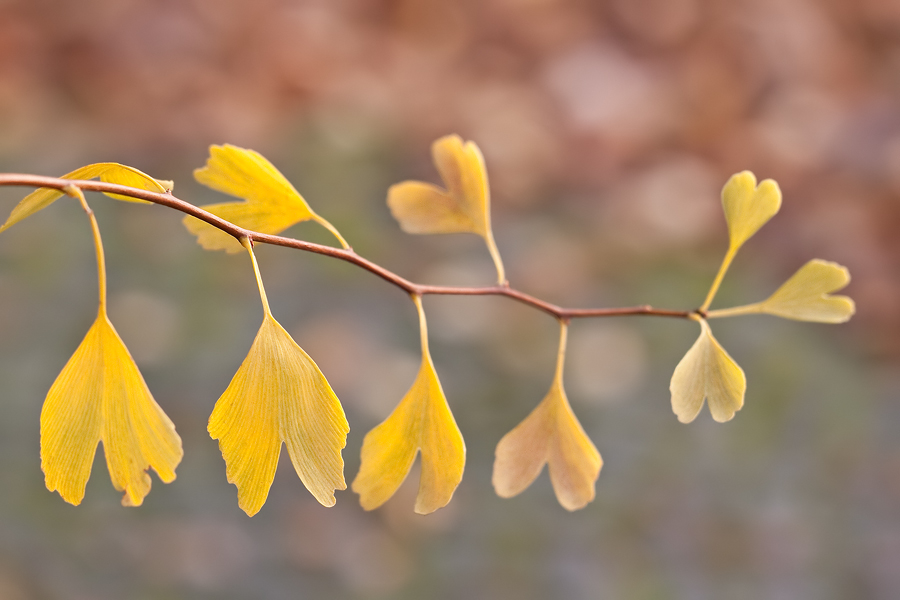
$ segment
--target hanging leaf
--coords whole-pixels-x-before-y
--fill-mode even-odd
[[[451,412],[433,365],[427,343],[427,331],[420,300],[416,297],[422,331],[423,360],[417,377],[410,389],[389,417],[365,436],[362,448],[360,470],[352,484],[352,489],[359,495],[362,507],[368,511],[379,507],[393,495],[409,473],[417,453],[421,451],[422,468],[415,512],[422,514],[431,513],[449,502],[462,477],[465,460],[465,445],[460,431]]]
[[[62,178],[84,180],[99,177],[101,181],[162,193],[172,189],[173,185],[172,181],[157,180],[134,168],[116,163],[97,163],[82,167],[62,176]],[[62,191],[50,188],[39,188],[21,200],[18,205],[14,208],[6,222],[0,228],[0,233],[31,215],[45,208],[64,195]],[[148,203],[146,201],[118,194],[106,193],[110,197],[120,200],[139,203]]]
[[[239,505],[250,517],[256,514],[265,502],[272,484],[283,442],[302,482],[321,504],[332,507],[335,503],[334,490],[346,489],[341,451],[345,446],[349,427],[340,403],[318,366],[271,316],[267,314],[247,356],[213,410],[208,427],[211,438],[217,439],[227,466],[227,480],[237,486]]]
[[[252,245],[246,237],[240,242],[250,255],[264,311],[264,320],[247,356],[223,394],[218,400],[210,417],[208,431],[213,439],[217,439],[226,464],[227,480],[237,486],[239,506],[250,516],[256,514],[266,501],[274,477],[283,442],[302,482],[320,503],[329,507],[335,504],[334,490],[346,489],[341,451],[345,446],[349,427],[342,406],[320,369],[272,316]]]
[[[670,385],[672,408],[681,423],[688,423],[694,420],[701,410],[704,399],[708,400],[710,411],[714,420],[721,422],[729,421],[743,405],[746,383],[745,375],[742,370],[714,338],[706,320],[700,320],[701,333],[698,339],[676,367]]]
[[[165,483],[175,480],[175,470],[183,455],[181,441],[172,423],[153,399],[135,363],[103,310],[48,392],[41,414],[41,459],[47,488],[60,494],[67,502],[77,505],[83,498],[98,443],[103,442],[107,465],[115,490],[126,492],[121,503],[126,506],[139,506],[150,489],[151,481],[146,469],[153,468]]]
[[[572,410],[565,393],[561,379],[555,379],[549,393],[528,417],[502,438],[496,449],[493,473],[493,484],[497,494],[505,498],[513,497],[531,485],[540,473],[544,464],[548,464],[552,484],[558,500],[563,507],[570,511],[581,509],[594,499],[596,482],[603,463],[601,456],[584,431]]]

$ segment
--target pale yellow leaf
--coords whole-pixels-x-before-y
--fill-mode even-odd
[[[226,464],[228,481],[237,486],[239,505],[249,516],[256,514],[265,502],[274,477],[283,442],[296,471],[305,486],[321,504],[332,507],[335,503],[334,490],[346,488],[341,451],[345,445],[349,427],[340,402],[316,364],[268,312],[247,356],[213,410],[208,427],[211,438],[217,439]]]
[[[853,300],[845,296],[835,296],[830,294],[845,287],[850,281],[849,271],[844,267],[836,263],[817,259],[808,262],[767,299],[759,304],[759,311],[791,319],[829,323],[841,323],[847,321],[854,314],[855,308]]]
[[[764,180],[757,186],[756,179],[753,173],[748,170],[731,176],[722,191],[722,201],[730,237],[730,251],[733,253],[751,237],[773,216],[777,213],[781,205],[782,195],[777,183],[770,179]]]
[[[146,470],[153,467],[163,482],[175,480],[175,470],[183,455],[181,441],[172,423],[153,399],[136,365],[105,314],[101,313],[48,392],[41,414],[41,459],[47,487],[52,491],[57,490],[66,501],[78,505],[82,500],[98,443],[102,440],[107,464],[114,488],[125,492],[122,503],[127,506],[139,506],[152,486]]]
[[[746,388],[746,381],[743,371],[717,342],[705,320],[700,320],[701,335],[676,367],[670,385],[672,407],[679,420],[685,424],[694,420],[701,410],[704,399],[708,400],[710,411],[714,420],[724,422],[732,419],[736,411],[742,407]]]
[[[450,500],[462,477],[465,460],[465,445],[460,431],[450,410],[426,348],[418,376],[410,389],[389,417],[366,435],[362,446],[360,471],[353,482],[352,489],[359,494],[362,507],[367,510],[375,509],[391,497],[409,473],[417,453],[421,450],[422,468],[415,513],[426,514],[445,506]]]
[[[241,198],[243,202],[224,203],[202,206],[202,208],[236,225],[259,233],[278,234],[296,223],[310,219],[316,216],[303,198],[290,183],[270,162],[257,152],[230,145],[219,146],[213,145],[210,149],[210,156],[205,167],[195,170],[194,175],[198,182],[218,191]],[[205,249],[214,250],[223,249],[231,253],[241,252],[241,246],[233,237],[194,217],[186,216],[182,222],[191,233],[198,236],[198,241]]]
[[[507,498],[517,495],[529,486],[537,478],[544,464],[548,464],[552,484],[558,500],[563,507],[571,511],[581,509],[594,499],[596,482],[603,463],[601,456],[584,431],[571,409],[560,379],[556,379],[549,393],[528,417],[502,438],[496,449],[493,473],[493,485],[498,495]]]
[[[154,192],[163,193],[172,188],[172,182],[155,179],[134,168],[116,163],[97,163],[82,167],[62,176],[62,178],[84,180],[99,177],[101,181],[119,184]],[[45,208],[64,195],[62,191],[50,188],[39,188],[21,200],[18,205],[14,208],[6,222],[0,228],[0,233],[29,216]],[[105,194],[119,200],[141,203],[148,202],[121,194]]]
[[[490,231],[489,194],[486,170],[481,152],[473,142],[465,142],[456,134],[437,139],[432,148],[434,161],[447,189],[443,189],[422,182],[408,181],[391,186],[388,193],[388,207],[405,232],[419,234],[470,232],[486,237]]]

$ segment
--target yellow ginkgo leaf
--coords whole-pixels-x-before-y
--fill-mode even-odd
[[[749,171],[743,171],[732,176],[722,190],[722,202],[729,233],[729,247],[717,274],[699,311],[706,311],[712,302],[731,263],[740,247],[751,237],[773,216],[777,213],[781,205],[782,195],[777,183],[770,179],[765,180],[757,186],[755,175]]]
[[[777,213],[781,205],[782,197],[778,184],[774,180],[768,179],[761,182],[758,186],[754,174],[748,170],[732,176],[722,190],[722,201],[729,233],[730,247],[736,250],[751,237],[773,216]]]
[[[61,177],[68,179],[91,179],[99,176],[101,181],[119,184],[155,192],[163,193],[171,189],[173,185],[171,181],[157,180],[134,168],[116,163],[97,163],[82,167]],[[50,188],[40,188],[23,198],[13,210],[7,220],[0,228],[0,233],[29,216],[45,208],[62,196],[64,192]],[[146,201],[122,195],[107,193],[106,195],[119,200],[141,203],[146,203]]]
[[[230,145],[219,146],[213,145],[210,149],[210,156],[205,167],[195,170],[194,175],[198,182],[218,191],[241,198],[245,201],[206,205],[201,208],[234,224],[259,233],[278,234],[295,224],[312,218],[327,228],[347,247],[346,243],[329,223],[314,213],[304,199],[291,184],[270,162],[257,152]],[[225,250],[231,254],[242,251],[241,244],[231,236],[196,218],[187,215],[183,221],[186,228],[198,238],[198,242],[207,250]]]
[[[457,233],[465,232],[478,234],[484,238],[498,271],[499,282],[505,282],[505,274],[493,237],[490,220],[490,201],[487,174],[482,154],[473,141],[465,142],[457,135],[449,135],[435,141],[432,148],[434,162],[444,182],[446,189],[418,181],[405,181],[389,187],[387,202],[392,214],[406,233],[417,234]]]
[[[706,315],[709,319],[751,314],[765,313],[791,319],[827,323],[844,323],[855,313],[855,305],[852,299],[846,296],[830,294],[847,286],[850,280],[849,270],[839,264],[814,258],[802,267],[766,300],[753,304],[711,311]]]
[[[341,451],[345,446],[349,427],[342,406],[319,368],[271,315],[255,259],[250,250],[265,312],[264,320],[248,354],[227,388],[217,402],[210,417],[208,431],[213,439],[217,439],[226,464],[227,480],[237,486],[239,506],[250,516],[256,514],[265,502],[272,484],[283,442],[302,482],[321,504],[332,507],[335,503],[334,491],[346,489]]]
[[[414,300],[419,311],[422,339],[423,362],[415,382],[389,417],[366,435],[362,446],[360,471],[353,482],[352,489],[359,495],[362,507],[368,511],[379,507],[393,495],[409,473],[417,453],[421,450],[422,459],[421,477],[414,511],[420,514],[430,513],[446,505],[450,500],[462,477],[465,460],[465,446],[461,433],[449,408],[429,353],[427,342],[427,331],[420,299],[414,295]]]
[[[65,501],[77,505],[82,500],[98,443],[102,440],[107,464],[114,488],[125,493],[121,503],[126,506],[139,506],[150,489],[151,481],[146,469],[153,468],[165,483],[175,480],[175,470],[183,455],[181,441],[172,423],[153,399],[136,365],[103,310],[48,392],[41,414],[41,459],[47,488],[52,491],[57,490]]]
[[[701,335],[676,367],[670,385],[672,408],[681,423],[688,423],[694,420],[701,410],[704,399],[708,400],[710,411],[714,420],[721,422],[729,421],[743,405],[746,386],[746,379],[742,370],[714,338],[706,321],[700,319]]]
[[[841,289],[849,283],[850,277],[848,269],[836,263],[817,259],[808,262],[767,299],[759,304],[759,311],[791,319],[829,323],[844,323],[855,313],[855,305],[851,298],[839,295],[835,296],[830,293]]]
[[[227,388],[217,402],[209,421],[208,431],[213,439],[217,439],[227,466],[227,480],[237,486],[239,505],[249,516],[256,514],[265,502],[274,477],[283,441],[301,481],[321,504],[332,507],[335,503],[334,490],[346,489],[341,452],[345,445],[349,427],[340,402],[316,364],[268,313],[248,354]]]
[[[561,344],[557,375],[548,394],[529,416],[502,438],[496,449],[493,473],[493,484],[497,494],[505,498],[513,497],[531,485],[540,473],[544,464],[548,464],[552,484],[558,500],[563,507],[570,511],[581,509],[594,499],[596,482],[603,463],[601,456],[583,429],[573,412],[564,391],[561,372],[564,348]]]

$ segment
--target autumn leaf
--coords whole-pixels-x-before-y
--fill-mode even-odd
[[[432,147],[433,159],[446,187],[442,188],[428,183],[417,181],[405,181],[389,187],[387,202],[392,214],[405,232],[413,234],[474,233],[484,238],[496,266],[500,283],[505,283],[505,273],[492,233],[490,218],[490,198],[487,174],[483,157],[475,142],[465,142],[457,135],[449,135],[435,141]]]
[[[243,201],[205,205],[200,208],[236,225],[254,232],[276,235],[298,222],[313,220],[321,224],[334,234],[345,248],[349,247],[334,227],[314,212],[295,188],[270,162],[257,152],[227,144],[223,146],[210,145],[210,156],[205,167],[195,170],[194,175],[198,182],[220,192],[243,199]],[[241,244],[232,236],[192,216],[186,216],[182,222],[190,232],[198,237],[198,243],[207,250],[225,250],[230,253],[236,253],[242,250]]]
[[[251,256],[265,312],[264,320],[247,356],[213,410],[208,427],[211,438],[217,439],[226,464],[227,480],[237,486],[239,506],[251,517],[264,505],[273,481],[283,442],[302,482],[321,504],[332,507],[335,503],[334,490],[346,489],[341,451],[345,446],[349,427],[341,404],[319,368],[271,315],[256,261],[249,243],[245,245]]]
[[[101,181],[118,184],[160,193],[164,193],[172,188],[172,181],[157,180],[134,168],[116,163],[97,163],[82,167],[62,176],[62,178],[84,180],[99,177]],[[7,220],[0,228],[0,233],[31,215],[47,207],[64,195],[63,191],[51,188],[39,188],[22,199],[12,212]],[[110,197],[120,200],[139,203],[148,203],[146,201],[123,195],[106,193]]]
[[[779,186],[774,180],[768,179],[757,185],[755,175],[749,171],[743,171],[732,176],[722,190],[722,203],[729,234],[729,246],[720,268],[700,309],[704,311],[709,308],[730,265],[740,247],[762,227],[781,208],[782,196]]]
[[[101,313],[48,392],[41,414],[41,459],[47,488],[51,491],[58,490],[65,501],[78,505],[82,500],[98,443],[103,442],[107,465],[115,490],[126,492],[121,503],[126,506],[139,506],[150,489],[151,481],[146,469],[153,468],[165,483],[175,480],[175,470],[183,455],[181,441],[172,423],[155,402],[132,358],[105,313]]]
[[[41,458],[47,489],[58,492],[65,501],[78,505],[83,498],[98,443],[103,442],[105,455],[112,482],[116,490],[125,492],[121,503],[126,506],[139,506],[152,484],[146,469],[153,468],[165,483],[175,480],[175,470],[183,455],[181,441],[171,422],[154,400],[132,357],[107,317],[106,306],[106,274],[104,253],[98,225],[80,189],[74,187],[67,191],[79,199],[90,220],[97,255],[99,299],[98,317],[49,390],[41,412]]]
[[[422,466],[415,512],[422,514],[431,513],[449,502],[462,477],[465,460],[465,445],[460,431],[450,410],[428,350],[426,325],[420,297],[414,296],[420,320],[423,359],[419,372],[412,386],[390,416],[366,435],[362,446],[360,470],[351,487],[359,496],[363,509],[371,510],[380,506],[394,494],[408,474],[417,454],[421,451]]]
[[[538,477],[544,465],[548,465],[551,481],[558,500],[563,507],[570,511],[581,509],[594,499],[596,482],[603,464],[602,458],[573,413],[563,386],[562,374],[567,326],[563,323],[557,369],[550,391],[528,417],[502,438],[496,449],[492,481],[497,494],[505,498],[513,497],[526,489]]]
[[[670,385],[672,407],[679,420],[684,423],[692,422],[699,413],[706,398],[713,418],[720,423],[730,420],[743,405],[746,386],[746,378],[742,370],[714,338],[706,320],[700,319],[701,335],[676,367]]]

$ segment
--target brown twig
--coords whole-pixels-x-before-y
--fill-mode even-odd
[[[117,184],[93,180],[78,180],[23,174],[0,174],[0,186],[24,186],[53,188],[63,191],[70,185],[85,191],[113,193],[127,196],[169,207],[201,220],[240,240],[243,236],[255,243],[263,243],[287,247],[337,258],[353,264],[414,295],[492,295],[505,296],[554,316],[563,321],[579,318],[642,315],[681,318],[689,318],[694,311],[679,311],[653,308],[649,305],[615,308],[593,308],[581,309],[560,307],[505,285],[478,287],[436,286],[414,283],[387,269],[359,255],[351,248],[343,249],[281,236],[260,233],[242,228],[178,198],[169,193],[159,193]]]

